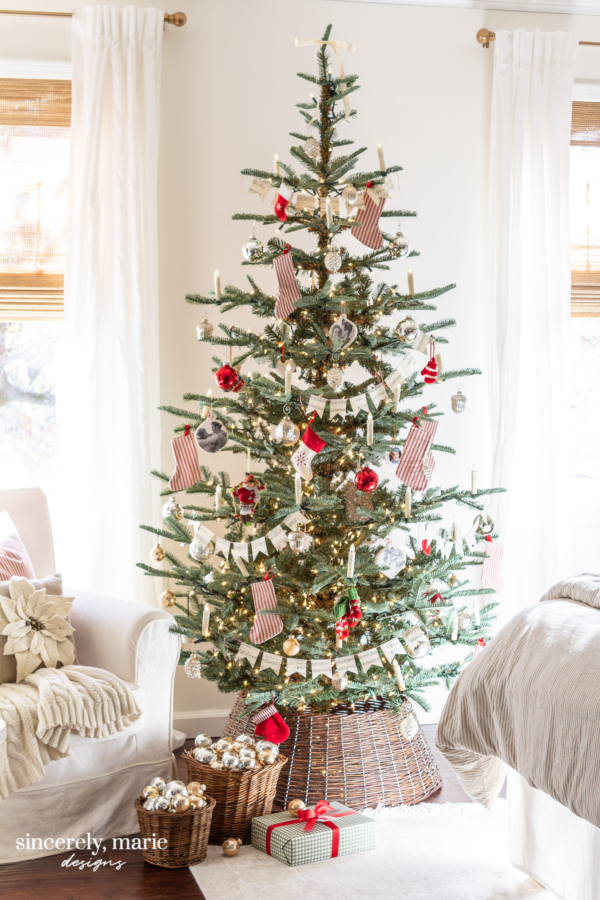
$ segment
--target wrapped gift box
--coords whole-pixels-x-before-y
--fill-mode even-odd
[[[252,822],[252,846],[291,866],[296,866],[373,849],[376,847],[376,821],[356,812],[341,804],[333,801],[324,806],[321,800],[314,808],[316,816],[308,821],[291,817],[288,811],[254,818]]]

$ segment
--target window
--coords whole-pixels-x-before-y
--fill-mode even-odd
[[[0,285],[0,488],[40,485],[52,500],[57,488],[57,450],[54,382],[54,359],[62,329],[67,179],[70,136],[71,82],[64,79],[0,78]]]
[[[571,395],[569,432],[571,444],[570,465],[572,498],[575,508],[600,509],[600,218],[600,94],[598,99],[576,99],[573,105],[570,157],[570,216],[572,287],[571,292]]]

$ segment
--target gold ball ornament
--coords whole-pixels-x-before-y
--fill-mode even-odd
[[[201,796],[197,794],[191,794],[188,799],[189,799],[190,809],[201,809],[207,806],[208,802],[205,797]]]
[[[227,839],[222,843],[223,854],[228,857],[234,857],[238,855],[239,849],[242,844],[241,839]]]
[[[149,785],[142,790],[141,796],[146,800],[149,799],[154,799],[159,796],[159,790],[157,786]]]
[[[277,752],[269,749],[259,751],[258,756],[259,761],[264,765],[268,765],[274,763],[277,759]]]
[[[190,808],[190,802],[189,797],[183,794],[178,794],[174,796],[171,802],[171,808],[173,812],[178,813],[182,813],[188,811]]]
[[[286,655],[292,657],[298,654],[300,650],[300,644],[295,638],[291,637],[284,641],[283,645],[283,649]]]
[[[203,794],[206,790],[206,785],[200,783],[195,781],[187,783],[187,789],[189,794],[199,795]]]
[[[160,596],[160,602],[162,606],[166,609],[170,608],[174,606],[177,600],[176,596],[170,589],[166,589]]]
[[[156,544],[150,552],[150,556],[153,561],[160,562],[164,559],[166,554],[164,548],[160,544]]]
[[[300,799],[293,799],[288,805],[287,810],[290,815],[297,818],[300,810],[306,808],[305,802]]]
[[[220,770],[224,770],[226,768],[224,764],[220,761],[215,759],[211,762],[210,763],[210,767],[214,769]]]

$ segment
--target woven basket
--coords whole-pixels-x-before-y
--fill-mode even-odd
[[[400,730],[401,720],[414,715],[410,701],[406,698],[399,713],[393,713],[386,700],[357,702],[354,709],[340,705],[334,713],[318,714],[308,712],[280,713],[290,729],[290,738],[281,746],[290,761],[277,786],[276,801],[285,807],[293,799],[302,799],[309,806],[322,799],[339,801],[352,808],[373,808],[380,803],[385,806],[410,805],[422,802],[441,788],[442,780],[422,730],[418,728],[411,740],[404,738]],[[244,696],[239,694],[222,736],[231,737],[253,729],[247,716],[243,716]]]
[[[187,766],[188,781],[197,781],[206,785],[207,793],[216,800],[216,807],[213,815],[208,842],[212,844],[220,844],[228,838],[240,838],[245,845],[251,842],[251,822],[253,817],[267,815],[271,813],[280,771],[287,761],[286,757],[279,755],[275,763],[252,770],[244,771],[218,770],[196,760],[189,751],[184,751],[183,756]]]
[[[170,868],[188,867],[202,862],[206,857],[209,832],[212,816],[216,801],[212,798],[206,797],[210,802],[204,808],[180,813],[145,809],[140,799],[134,801],[142,837],[148,839],[149,847],[142,851],[144,860],[153,865]],[[166,837],[167,843],[164,849],[159,849],[158,842]]]

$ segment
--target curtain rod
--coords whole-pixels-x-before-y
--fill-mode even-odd
[[[72,17],[73,12],[59,12],[8,10],[1,9],[0,15],[31,16],[54,17]],[[164,19],[165,23],[181,27],[185,25],[187,21],[187,17],[185,13],[181,12],[177,12],[173,14],[164,13]]]
[[[483,48],[488,49],[491,42],[495,41],[496,36],[494,32],[482,27],[477,33],[476,38]],[[579,41],[579,45],[594,46],[600,46],[600,42],[586,41]]]

